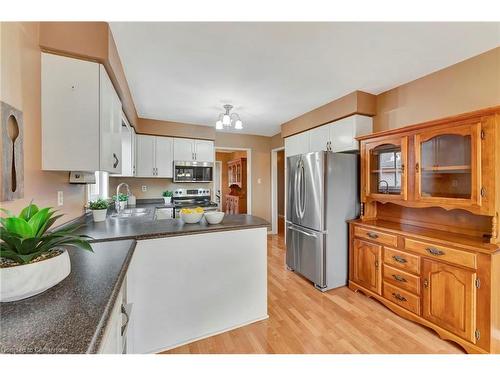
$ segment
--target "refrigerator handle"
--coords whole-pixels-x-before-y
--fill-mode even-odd
[[[303,161],[301,161],[300,168],[300,185],[299,187],[300,191],[299,198],[300,196],[299,210],[300,216],[301,220],[304,216],[305,212],[305,203],[306,198],[305,189],[305,172],[304,165]]]
[[[318,237],[314,234],[309,233],[305,231],[304,231],[292,226],[288,226],[288,230],[289,228],[290,230],[298,232],[307,236],[316,238]]]
[[[299,166],[301,161],[300,158],[296,165],[295,169],[294,180],[294,207],[297,217],[300,217],[299,207],[298,184],[298,174]]]

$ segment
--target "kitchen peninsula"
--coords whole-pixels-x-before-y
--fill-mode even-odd
[[[154,208],[149,208],[145,215],[128,218],[119,218],[108,215],[106,222],[94,223],[88,215],[80,219],[84,225],[79,231],[94,238],[95,254],[72,254],[72,274],[57,286],[40,295],[24,300],[2,305],[1,326],[10,328],[2,331],[0,343],[2,352],[19,352],[20,346],[24,352],[51,353],[55,352],[74,353],[111,352],[115,349],[128,353],[151,353],[158,352],[267,318],[267,264],[266,237],[268,224],[265,220],[249,215],[227,215],[221,224],[208,225],[205,220],[197,224],[186,224],[176,219],[156,220]],[[37,310],[39,316],[58,317],[57,311],[65,308],[64,291],[73,288],[75,280],[79,280],[81,293],[74,295],[72,301],[82,311],[66,315],[66,321],[53,331],[35,328],[40,323],[30,318],[30,314],[18,312]],[[120,336],[121,327],[125,328],[125,337],[120,338],[122,345],[109,345],[116,333]],[[119,317],[118,329],[114,330],[113,315],[116,310]],[[107,250],[114,252],[121,251],[120,256],[111,258],[105,254]],[[12,342],[23,345],[13,347]],[[96,277],[104,282],[94,282]],[[66,337],[60,343],[59,337]]]

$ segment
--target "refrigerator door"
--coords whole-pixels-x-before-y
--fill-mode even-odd
[[[326,152],[316,152],[302,155],[296,171],[296,201],[298,217],[293,222],[294,224],[318,231],[325,231],[325,226],[324,220],[325,212],[325,193],[324,189],[325,185],[325,176]]]
[[[325,251],[324,247],[325,241],[325,234],[309,230],[306,228],[297,226],[287,222],[287,242],[286,244],[287,248],[286,257],[287,265],[294,270],[313,282],[317,287],[322,288],[326,286],[325,267]]]

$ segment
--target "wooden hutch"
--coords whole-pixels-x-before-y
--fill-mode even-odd
[[[231,214],[242,214],[247,213],[247,158],[237,158],[239,159],[232,160],[227,163],[228,173],[228,185],[231,190],[229,194],[226,197],[226,213]]]
[[[350,221],[350,238],[349,287],[376,299],[401,316],[432,328],[443,338],[459,343],[468,353],[500,353],[500,245],[498,216],[500,209],[500,106],[457,116],[359,137],[361,158],[361,219]]]

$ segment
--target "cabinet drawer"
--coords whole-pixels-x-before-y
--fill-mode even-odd
[[[393,246],[397,247],[397,236],[395,235],[385,233],[374,230],[364,228],[356,226],[354,230],[355,236],[362,238],[369,239],[385,245]]]
[[[416,274],[420,274],[420,257],[416,255],[411,254],[401,251],[389,248],[384,248],[384,263],[397,268],[411,272]]]
[[[387,283],[384,283],[383,290],[383,297],[416,314],[420,316],[420,298],[402,289]]]
[[[450,248],[445,246],[424,242],[406,238],[405,241],[405,248],[407,249],[429,257],[472,268],[476,268],[476,255],[468,252]]]
[[[419,296],[420,292],[420,277],[411,274],[393,267],[384,264],[383,269],[383,276],[384,282],[388,282],[394,285],[404,289]]]

